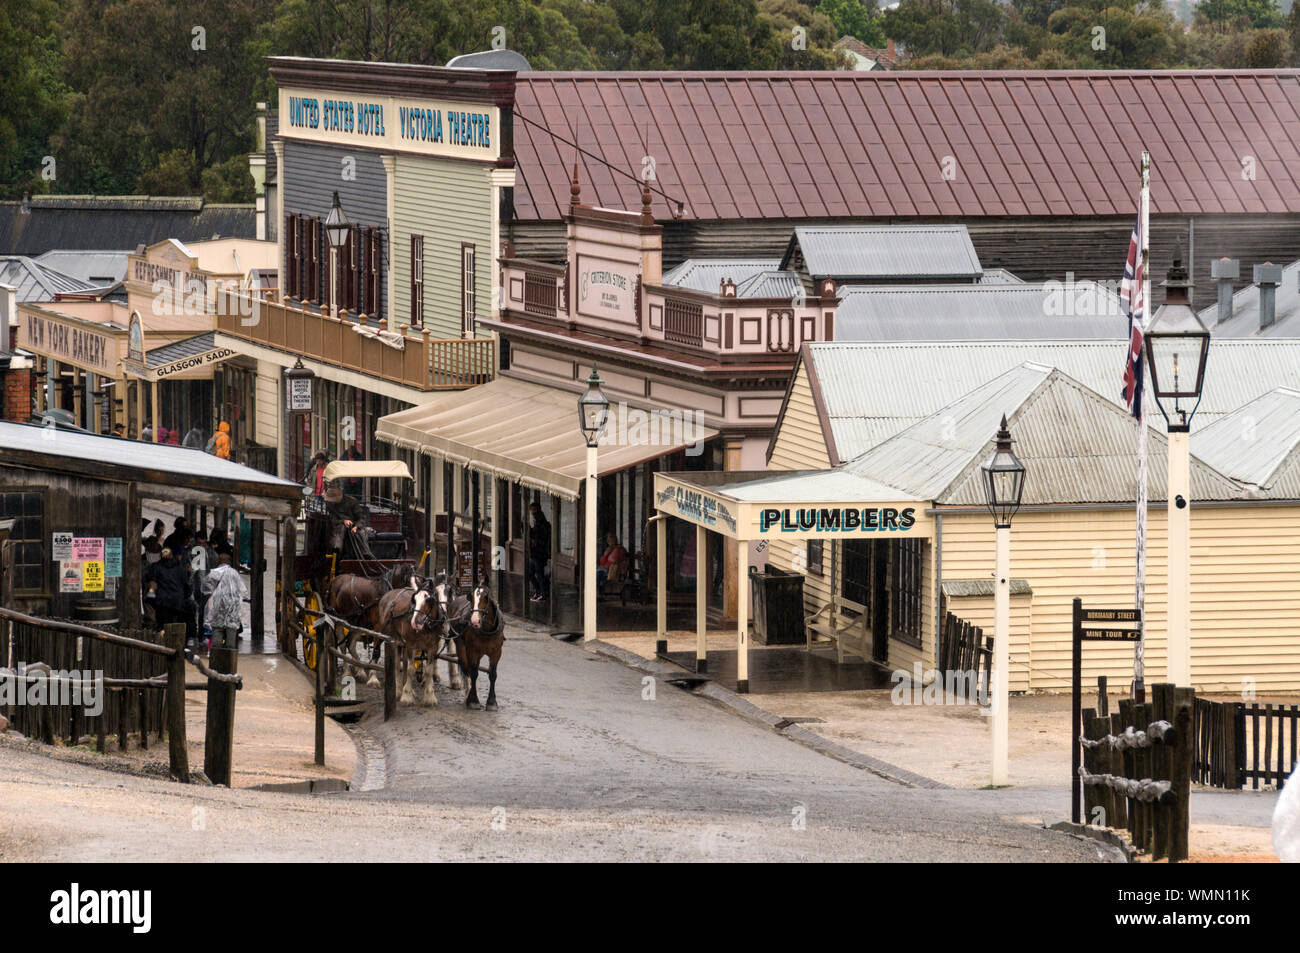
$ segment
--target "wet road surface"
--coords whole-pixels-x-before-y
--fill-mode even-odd
[[[639,849],[636,830],[684,834],[687,858],[871,860],[1097,860],[1093,846],[1000,816],[989,792],[908,788],[819,754],[704,699],[580,648],[511,626],[498,681],[499,712],[466,711],[462,694],[440,684],[438,708],[404,706],[390,723],[371,715],[365,725],[384,745],[389,783],[383,791],[337,795],[340,800],[437,804],[478,813],[508,830],[512,817],[539,811],[564,815],[580,828],[584,819],[623,832],[610,845],[615,856],[630,851],[655,859],[684,859],[680,842],[666,854],[655,836],[647,836]],[[486,697],[486,674],[480,676],[480,697]],[[589,848],[579,836],[572,848]]]

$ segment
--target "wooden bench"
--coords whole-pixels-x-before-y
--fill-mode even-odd
[[[835,646],[838,664],[843,664],[845,650],[865,661],[871,661],[873,657],[872,638],[866,627],[866,616],[865,612],[847,625],[837,625],[838,614],[835,603],[831,602],[824,605],[813,614],[805,617],[806,649],[811,651],[815,637],[832,641]]]

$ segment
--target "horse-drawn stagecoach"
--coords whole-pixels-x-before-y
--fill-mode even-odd
[[[505,625],[483,576],[470,582],[462,595],[455,579],[442,574],[433,580],[431,552],[426,548],[423,515],[411,506],[411,473],[402,461],[333,461],[323,472],[326,493],[320,498],[308,486],[299,518],[295,600],[297,628],[304,633],[314,632],[322,624],[339,627],[335,634],[346,648],[341,658],[374,671],[377,651],[399,653],[398,680],[403,684],[402,701],[412,701],[411,683],[417,677],[424,681],[424,703],[435,704],[436,660],[447,660],[451,687],[458,688],[462,669],[470,682],[466,706],[480,708],[476,687],[480,658],[489,658],[489,695],[485,707],[496,709],[495,684]],[[367,480],[397,481],[397,498],[382,496],[374,486],[356,496],[342,493],[344,486]],[[371,662],[361,663],[357,658],[358,632],[371,641]],[[316,638],[304,638],[304,657],[310,668],[317,666]],[[472,560],[464,568],[472,575]]]
[[[323,474],[326,485],[332,488],[358,487],[362,493],[346,495],[357,502],[364,516],[351,527],[340,527],[341,511],[324,497],[316,496],[311,487],[304,487],[304,500],[299,514],[295,565],[297,622],[307,630],[326,606],[326,596],[334,580],[342,574],[380,580],[413,562],[421,572],[430,556],[424,548],[423,515],[411,505],[412,476],[403,461],[335,461],[328,463]],[[305,648],[308,666],[315,667],[315,645]],[[336,539],[343,544],[335,548]]]

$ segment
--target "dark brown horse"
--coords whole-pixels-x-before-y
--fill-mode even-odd
[[[388,645],[388,650],[397,652],[397,678],[401,702],[409,704],[415,700],[412,687],[415,671],[415,660],[417,652],[424,652],[428,658],[435,659],[446,628],[446,619],[435,595],[425,587],[409,587],[390,590],[381,597],[378,609],[378,630],[395,640]],[[431,665],[424,683],[422,704],[432,706],[437,704]]]
[[[489,662],[489,696],[485,708],[490,712],[498,709],[495,693],[498,665],[504,641],[504,619],[492,598],[487,583],[480,583],[465,597],[458,597],[451,605],[449,625],[454,637],[460,666],[470,685],[465,704],[468,709],[481,708],[477,692],[477,681],[480,660],[486,655]]]
[[[332,581],[326,596],[326,607],[330,613],[350,623],[379,631],[379,604],[383,595],[391,590],[410,587],[414,580],[418,586],[424,582],[416,575],[413,563],[405,562],[392,567],[381,576],[370,577],[349,573],[339,575]],[[349,655],[356,659],[356,643],[363,638],[368,644],[371,640],[351,628],[340,634]],[[370,645],[371,660],[378,656],[377,646]],[[375,680],[373,672],[370,679]]]

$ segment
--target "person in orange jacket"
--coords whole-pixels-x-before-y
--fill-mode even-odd
[[[216,433],[214,440],[214,454],[220,458],[228,460],[231,458],[231,448],[230,427],[227,422],[223,421],[219,423],[217,435]]]

